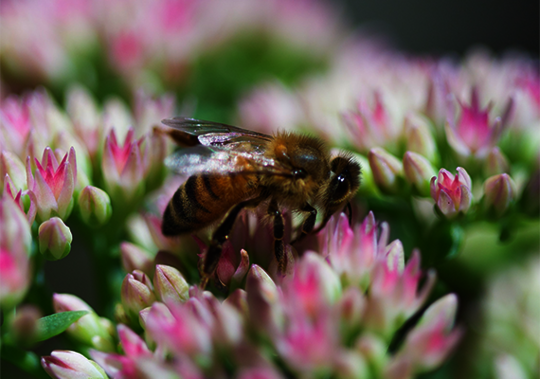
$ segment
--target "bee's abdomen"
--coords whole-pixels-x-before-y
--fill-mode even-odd
[[[213,175],[192,176],[175,192],[166,209],[163,216],[162,233],[167,236],[172,236],[197,231],[220,219],[234,205],[252,196],[256,190],[255,179],[239,175],[235,176]]]

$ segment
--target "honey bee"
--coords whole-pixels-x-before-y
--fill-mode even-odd
[[[283,131],[272,136],[223,124],[188,118],[177,117],[161,121],[171,128],[166,131],[177,143],[191,147],[180,151],[166,159],[166,165],[179,173],[190,176],[186,182],[179,187],[168,204],[163,215],[162,231],[165,236],[174,236],[198,231],[216,222],[221,221],[212,234],[210,244],[201,266],[201,287],[205,286],[217,267],[223,244],[226,240],[240,211],[245,208],[254,208],[264,203],[268,214],[273,220],[274,250],[280,272],[285,273],[286,267],[283,241],[284,231],[284,219],[280,210],[284,207],[305,216],[294,242],[311,233],[321,230],[336,211],[343,208],[359,188],[361,168],[359,164],[349,156],[341,155],[331,158],[326,146],[320,139]],[[318,209],[323,213],[319,227],[315,228]]]

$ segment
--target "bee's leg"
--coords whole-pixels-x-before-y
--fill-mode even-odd
[[[299,210],[306,212],[309,212],[309,214],[302,224],[301,232],[300,233],[295,240],[290,243],[293,244],[299,241],[312,232],[314,228],[316,220],[317,214],[317,210],[313,207],[307,203]]]
[[[204,257],[202,268],[202,276],[200,288],[204,289],[205,288],[210,278],[216,270],[219,260],[221,256],[223,243],[227,240],[230,232],[239,213],[243,208],[248,207],[257,206],[263,199],[260,197],[242,202],[233,207],[219,226],[213,233],[209,248]]]
[[[276,203],[273,199],[269,205],[268,210],[268,214],[273,217],[274,221],[273,229],[274,239],[274,251],[276,259],[278,263],[278,271],[283,275],[286,271],[286,267],[287,263],[285,258],[284,251],[283,239],[284,235],[284,221],[283,216]]]
[[[353,213],[352,208],[350,200],[347,204],[346,208],[343,211],[348,210],[348,218],[349,226],[353,227],[352,226],[352,219]]]

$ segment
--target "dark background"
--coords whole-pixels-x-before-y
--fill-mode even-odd
[[[538,0],[518,0],[514,1],[494,0],[366,0],[344,0],[334,1],[328,0],[330,4],[338,5],[343,16],[356,28],[369,30],[385,36],[398,48],[412,53],[442,55],[464,55],[474,47],[482,46],[499,56],[508,51],[527,52],[538,60],[540,40],[539,36],[540,5]]]

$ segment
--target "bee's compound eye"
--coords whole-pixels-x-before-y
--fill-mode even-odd
[[[307,174],[305,170],[301,169],[295,169],[293,172],[294,178],[297,179],[305,179],[307,176]]]
[[[333,190],[332,198],[336,200],[340,200],[344,198],[349,193],[350,187],[349,181],[345,175],[337,175],[333,180],[332,190]]]

